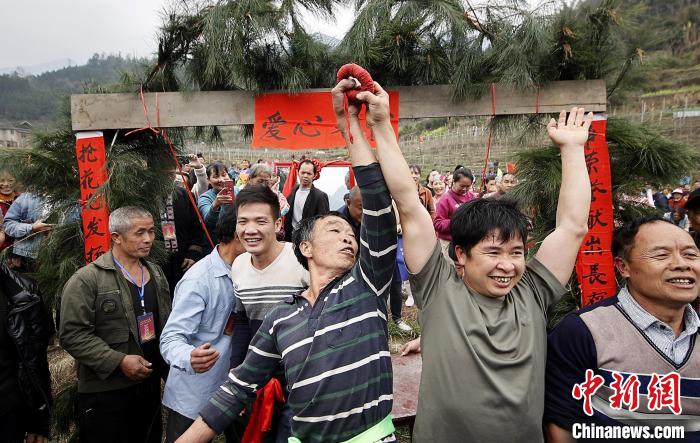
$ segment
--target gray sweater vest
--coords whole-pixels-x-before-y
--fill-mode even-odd
[[[646,425],[653,426],[679,424],[686,426],[686,432],[700,431],[700,351],[695,346],[695,337],[684,361],[678,366],[654,346],[617,305],[611,305],[598,308],[581,314],[580,318],[587,326],[594,340],[597,353],[597,373],[605,377],[605,382],[592,399],[592,405],[596,412],[619,422],[630,425]],[[680,415],[674,415],[668,407],[653,411],[648,408],[649,397],[647,388],[652,374],[656,373],[661,377],[673,371],[681,375],[680,390],[682,411]],[[623,404],[621,410],[611,408],[609,398],[616,392],[610,386],[613,380],[612,371],[623,375],[636,374],[640,380],[639,395],[639,407],[634,411],[627,410],[628,405]]]

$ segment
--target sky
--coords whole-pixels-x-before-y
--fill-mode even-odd
[[[161,13],[171,0],[0,0],[0,15],[3,19],[0,31],[0,68],[37,65],[68,58],[75,64],[83,64],[95,53],[118,53],[135,56],[151,56],[156,50],[157,29],[161,23]],[[338,23],[326,23],[310,17],[305,18],[308,28],[340,39],[349,28],[353,19],[350,9],[338,10]]]

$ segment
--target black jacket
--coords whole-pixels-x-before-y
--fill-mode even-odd
[[[5,309],[0,309],[3,313],[2,325],[7,336],[14,346],[16,352],[12,353],[13,364],[17,365],[16,375],[23,406],[27,409],[29,429],[26,431],[49,436],[51,399],[50,378],[47,357],[48,343],[55,330],[53,323],[45,308],[36,284],[31,280],[14,272],[2,263],[0,271],[0,303]]]
[[[329,212],[329,202],[328,195],[322,191],[316,188],[312,184],[310,192],[305,202],[302,213],[301,219],[323,214]],[[293,229],[292,225],[295,197],[300,185],[296,185],[291,192],[289,197],[287,199],[290,206],[290,210],[285,216],[284,226],[285,232],[285,241],[291,242]]]
[[[198,261],[203,257],[204,245],[210,249],[210,246],[198,218],[195,210],[190,201],[186,190],[181,187],[176,187],[173,193],[173,210],[177,244],[178,244],[178,251],[170,254],[168,265],[162,267],[168,281],[171,298],[173,297],[175,287],[184,274],[182,267],[183,260],[187,258]]]

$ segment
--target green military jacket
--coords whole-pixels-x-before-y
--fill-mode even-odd
[[[59,337],[60,345],[78,362],[78,393],[110,391],[127,387],[140,383],[126,377],[118,367],[124,356],[130,354],[143,355],[138,339],[138,331],[131,293],[127,282],[116,266],[111,251],[102,255],[98,259],[78,270],[67,282],[62,293]],[[156,295],[159,314],[157,328],[159,334],[166,324],[171,308],[171,303],[167,281],[159,265],[143,261],[156,285]]]

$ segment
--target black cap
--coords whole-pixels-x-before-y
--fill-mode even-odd
[[[686,203],[685,208],[688,211],[692,211],[694,212],[700,210],[700,188],[699,188],[690,193],[688,200]]]

